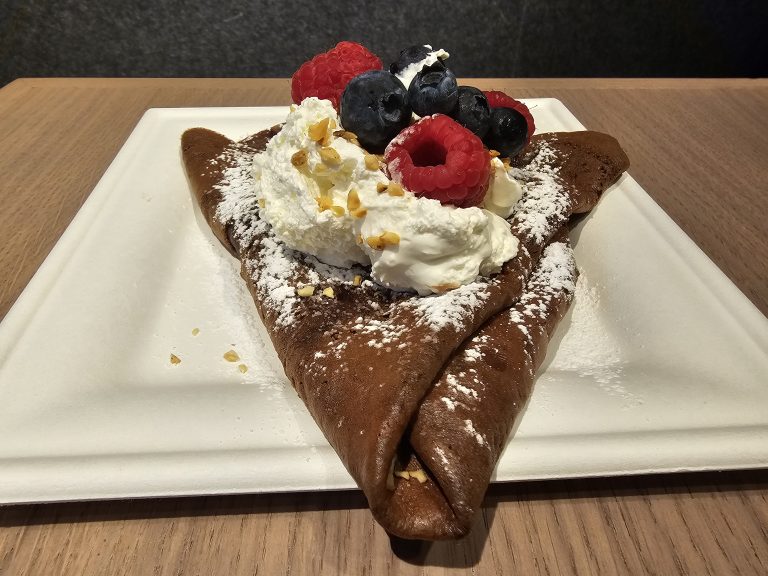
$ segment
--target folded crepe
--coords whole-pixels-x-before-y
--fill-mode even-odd
[[[591,211],[603,191],[615,182],[628,165],[627,157],[613,137],[595,132],[553,133],[534,136],[526,152],[513,161],[511,170],[525,191],[509,221],[521,249],[497,274],[438,295],[424,296],[388,290],[372,282],[364,268],[340,269],[286,247],[272,235],[268,224],[260,219],[251,166],[253,158],[279,130],[278,126],[237,142],[204,128],[189,129],[182,137],[182,154],[188,178],[206,221],[226,249],[241,261],[241,271],[287,375],[324,434],[366,496],[375,517],[388,532],[404,538],[433,539],[457,538],[467,533],[516,417],[525,403],[551,333],[570,301],[577,272],[563,233],[571,215]],[[297,288],[308,285],[317,287],[312,296],[300,296]]]

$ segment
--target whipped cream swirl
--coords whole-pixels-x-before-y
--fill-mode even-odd
[[[281,131],[271,139],[264,152],[255,156],[253,166],[261,217],[269,223],[275,236],[289,247],[315,256],[327,264],[344,267],[370,264],[373,280],[393,289],[413,289],[423,296],[473,282],[479,275],[489,275],[500,270],[502,264],[516,255],[519,245],[506,220],[491,211],[477,207],[459,208],[404,191],[403,195],[391,195],[384,189],[391,182],[361,147],[342,137],[338,116],[330,101],[309,97],[290,112]],[[309,129],[329,118],[327,131],[321,142],[317,141],[316,127],[312,138]],[[398,240],[377,245],[376,239],[383,237]]]

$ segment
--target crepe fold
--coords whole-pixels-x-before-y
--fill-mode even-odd
[[[369,280],[365,269],[337,269],[285,247],[272,235],[268,225],[259,218],[258,200],[253,194],[251,160],[280,128],[276,127],[236,142],[204,128],[192,128],[182,135],[182,156],[189,181],[204,217],[219,240],[241,263],[241,272],[290,381],[331,444],[367,498],[375,518],[390,534],[413,539],[450,539],[465,535],[480,504],[508,435],[528,396],[551,334],[572,297],[577,270],[564,231],[572,214],[588,212],[628,166],[628,159],[614,138],[595,132],[553,133],[534,136],[526,152],[513,162],[513,172],[525,191],[509,224],[520,241],[520,252],[495,275],[438,295],[423,297],[384,289]],[[314,296],[298,296],[297,287],[315,285]],[[333,297],[322,296],[325,288],[332,288]]]

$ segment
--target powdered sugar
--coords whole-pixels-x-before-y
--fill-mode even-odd
[[[485,446],[486,444],[485,438],[474,428],[472,421],[467,419],[468,420],[464,420],[465,427],[464,428],[466,432],[473,436],[477,442],[481,446]]]
[[[425,323],[436,331],[446,327],[451,327],[458,331],[464,327],[466,319],[476,310],[480,308],[489,296],[487,290],[488,282],[480,280],[470,284],[464,285],[442,294],[411,299],[407,304],[417,311],[421,318],[420,323]]]
[[[237,147],[228,150],[223,157],[214,162],[227,162],[228,167],[224,172],[221,182],[216,185],[216,189],[221,193],[222,198],[217,206],[216,215],[219,221],[226,225],[230,225],[236,237],[245,244],[250,243],[256,235],[264,233],[267,227],[258,217],[258,202],[252,167],[253,154]]]
[[[597,288],[590,285],[590,280],[582,273],[576,287],[575,303],[571,315],[569,331],[565,335],[559,346],[557,355],[550,367],[551,370],[571,371],[592,378],[602,387],[615,387],[621,376],[621,363],[622,353],[616,341],[610,337],[599,317],[599,293]],[[613,392],[620,393],[620,389],[614,389]]]
[[[547,241],[552,234],[556,231],[569,215],[569,196],[566,192],[558,175],[558,169],[553,166],[556,157],[555,153],[546,143],[542,141],[533,160],[525,168],[511,168],[510,172],[514,178],[523,183],[523,196],[515,207],[515,211],[511,220],[514,234],[524,243],[529,239],[540,245]]]

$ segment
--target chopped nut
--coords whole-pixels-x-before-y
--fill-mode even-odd
[[[340,154],[333,148],[330,147],[320,148],[320,156],[323,162],[331,164],[337,164],[341,162]]]
[[[385,246],[380,236],[371,236],[364,239],[369,247],[375,250],[383,250]]]
[[[435,292],[442,293],[447,292],[454,289],[459,288],[460,284],[453,282],[449,282],[451,283],[447,283],[436,285],[431,287]]]
[[[262,198],[258,200],[258,204],[260,208],[264,208],[266,204],[265,199]]]
[[[426,474],[423,470],[419,469],[418,470],[412,471],[409,472],[410,477],[415,478],[421,484],[425,483],[427,480],[427,476]]]
[[[244,374],[245,373],[248,371],[248,367],[244,364],[239,364],[238,367],[239,371]]]
[[[411,474],[407,471],[394,471],[394,476],[402,478],[406,480],[410,479]]]
[[[301,149],[294,153],[291,158],[291,162],[294,167],[299,168],[307,164],[308,157],[306,150]]]
[[[491,158],[499,157],[501,153],[496,150],[492,149],[488,151]]]
[[[381,238],[385,245],[399,245],[400,241],[400,237],[397,233],[389,231],[385,231],[385,232],[381,234],[380,239]]]
[[[362,280],[362,276],[360,275],[355,275],[353,279],[353,285],[358,286],[361,284]]]
[[[314,294],[315,287],[312,285],[305,285],[299,288],[298,288],[296,292],[298,296],[303,297],[308,297]]]
[[[236,351],[232,350],[228,350],[223,356],[224,359],[229,362],[236,362],[240,360],[240,358]]]
[[[327,117],[309,126],[308,133],[310,139],[315,142],[319,142],[325,138],[328,131],[329,123],[330,118]]]
[[[353,189],[348,192],[347,198],[347,209],[351,212],[358,209],[360,206],[360,201],[359,196],[356,190]]]
[[[387,190],[388,186],[388,184],[382,182],[378,182],[380,183],[377,183],[377,192],[380,193],[381,193]]]
[[[368,246],[375,250],[382,250],[387,246],[395,246],[400,244],[400,237],[396,232],[386,231],[378,236],[372,236],[365,239]]]
[[[181,361],[181,359],[177,356],[174,354],[170,354],[170,360],[171,364],[176,365],[180,363]]]
[[[331,208],[330,209],[334,215],[340,217],[344,215],[345,211],[343,207],[337,205],[333,205],[329,207]]]
[[[364,156],[364,160],[366,168],[370,170],[379,170],[379,161],[377,155],[367,154]]]
[[[354,144],[359,146],[359,142],[357,136],[352,132],[344,130],[338,130],[333,133],[334,136],[340,137]]]
[[[322,290],[323,297],[324,296],[330,298],[334,298],[335,294],[333,289],[332,287],[328,287]]]
[[[315,198],[318,205],[318,211],[322,212],[329,209],[332,209],[333,204],[331,198],[327,196],[320,196]]]
[[[195,336],[199,334],[200,333],[200,329],[198,328],[194,328],[192,331],[192,335]]]
[[[404,196],[404,191],[401,185],[395,182],[391,182],[387,188],[387,193],[391,196]]]
[[[367,214],[367,209],[363,208],[358,208],[358,209],[351,211],[350,212],[351,215],[356,218],[362,218],[366,216]]]

